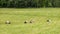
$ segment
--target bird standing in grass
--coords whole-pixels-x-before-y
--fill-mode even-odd
[[[27,22],[28,21],[23,22],[26,24]]]
[[[11,24],[11,22],[7,20],[5,23],[6,24]]]
[[[47,20],[47,22],[50,22],[50,20]]]
[[[49,20],[48,18],[47,22],[51,22],[50,18]]]
[[[32,20],[29,22],[32,23]]]
[[[48,18],[47,23],[51,23],[51,19],[50,21]]]

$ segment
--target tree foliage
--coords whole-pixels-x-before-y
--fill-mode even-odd
[[[0,0],[0,7],[13,8],[34,8],[47,7],[60,7],[60,3],[59,5],[60,1],[60,0]]]

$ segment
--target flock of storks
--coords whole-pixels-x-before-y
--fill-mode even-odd
[[[8,20],[4,23],[7,24],[11,24],[11,21]],[[24,21],[24,24],[28,23],[27,21]],[[50,20],[45,21],[49,23],[50,23]],[[29,23],[32,23],[33,23],[32,19]]]

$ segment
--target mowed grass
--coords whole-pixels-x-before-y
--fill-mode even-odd
[[[0,8],[0,34],[60,34],[60,8],[36,8],[38,9],[32,8],[30,8],[26,9],[28,8],[24,9],[26,8],[22,9],[18,9],[8,8]],[[12,23],[10,24],[5,24],[5,20],[6,22],[8,20]],[[51,20],[51,22],[49,23],[47,23],[47,19]],[[26,21],[27,19],[28,23],[24,24],[25,19]],[[31,20],[33,20],[33,22],[31,23],[28,22]]]

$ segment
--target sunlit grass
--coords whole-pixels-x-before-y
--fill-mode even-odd
[[[35,8],[30,8],[26,9],[28,8],[24,9],[26,8],[22,9],[13,9],[9,8],[11,9],[7,8],[0,8],[0,34],[60,34],[60,8],[40,8],[34,9]],[[11,24],[5,24],[5,20],[6,22],[7,20],[11,21]],[[52,21],[49,23],[48,24],[46,20],[48,19]],[[26,21],[27,19],[28,23],[24,24],[25,19]],[[32,21],[33,19],[33,23],[29,23],[31,19]]]

